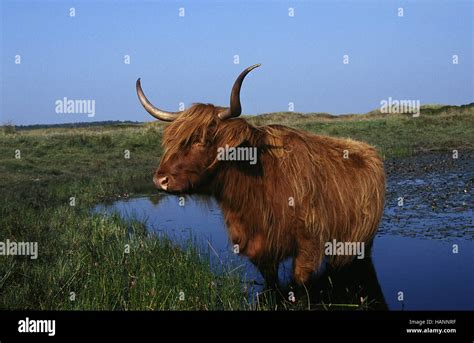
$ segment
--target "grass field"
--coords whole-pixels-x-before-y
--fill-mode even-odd
[[[39,257],[35,261],[23,256],[0,256],[0,309],[20,309],[167,310],[217,310],[254,309],[259,306],[248,303],[239,274],[234,273],[212,274],[204,256],[191,245],[185,250],[175,247],[168,240],[149,236],[142,222],[126,222],[115,216],[105,217],[89,212],[92,206],[107,199],[112,199],[152,190],[151,177],[160,160],[163,123],[76,128],[52,128],[18,131],[12,126],[3,126],[0,132],[0,240],[39,242]],[[255,125],[277,123],[321,134],[351,138],[366,141],[376,146],[385,158],[396,158],[431,151],[474,150],[474,104],[463,106],[428,106],[423,108],[420,117],[414,118],[410,115],[384,115],[377,112],[337,117],[321,114],[274,113],[248,118]],[[124,151],[130,151],[130,159],[125,158]],[[75,206],[71,206],[71,197],[75,197]]]

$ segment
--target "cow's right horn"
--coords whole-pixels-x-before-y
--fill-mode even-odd
[[[136,82],[136,89],[138,97],[140,102],[147,112],[157,119],[160,120],[170,122],[174,120],[178,117],[181,112],[171,112],[163,111],[157,108],[147,99],[142,90],[141,86],[140,77]]]
[[[232,90],[230,100],[230,108],[227,109],[218,114],[220,119],[224,120],[228,118],[237,117],[241,114],[240,91],[242,83],[247,74],[254,69],[261,66],[261,64],[256,64],[247,68],[239,75],[234,84]]]

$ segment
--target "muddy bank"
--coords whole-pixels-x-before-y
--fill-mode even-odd
[[[384,215],[379,230],[379,234],[394,234],[412,237],[422,237],[434,239],[448,239],[453,238],[474,239],[474,219],[472,191],[474,180],[474,154],[461,151],[457,159],[453,159],[451,153],[439,154],[421,154],[413,157],[386,160],[385,165],[387,176],[387,189]]]

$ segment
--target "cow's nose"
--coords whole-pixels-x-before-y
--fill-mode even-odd
[[[162,189],[166,191],[168,186],[168,182],[169,180],[167,176],[159,178],[157,178],[157,186],[158,186]]]

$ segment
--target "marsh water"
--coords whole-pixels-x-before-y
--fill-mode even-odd
[[[372,252],[372,257],[357,261],[343,270],[335,271],[322,268],[316,272],[307,294],[313,304],[359,303],[366,296],[374,305],[370,308],[397,310],[474,310],[474,206],[472,196],[472,185],[474,181],[474,158],[452,160],[448,155],[430,155],[422,157],[386,161],[387,183],[387,196],[384,213]],[[192,240],[209,260],[214,272],[230,271],[242,273],[251,297],[263,289],[263,279],[256,269],[246,258],[234,253],[219,206],[212,198],[201,196],[186,196],[183,201],[177,196],[160,193],[154,193],[101,204],[93,210],[105,214],[116,212],[126,219],[137,219],[145,223],[149,231],[169,238],[184,248]],[[291,261],[286,261],[280,266],[279,275],[282,284],[291,287]]]

